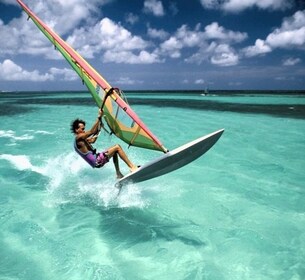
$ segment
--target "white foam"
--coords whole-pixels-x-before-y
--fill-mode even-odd
[[[60,155],[54,158],[51,158],[47,160],[44,166],[45,174],[47,176],[50,178],[50,183],[47,189],[51,192],[63,185],[68,183],[70,179],[74,178],[78,178],[82,170],[92,168],[78,156],[76,154],[71,152],[72,153],[64,154]]]
[[[6,131],[0,130],[0,137],[9,137],[9,136],[14,134],[14,131],[10,130]]]
[[[24,131],[25,132],[27,132],[21,135],[17,135],[15,131],[11,130],[0,130],[0,138],[5,138],[9,139],[9,142],[6,143],[7,146],[14,146],[19,141],[24,141],[31,140],[35,138],[35,134],[46,135],[50,135],[54,134],[54,133],[42,130],[36,130],[38,131],[32,130],[26,130]]]
[[[33,166],[30,161],[28,156],[24,155],[16,155],[6,154],[2,154],[1,156],[0,154],[0,159],[6,160],[10,162],[17,170],[30,170],[43,174],[43,169],[39,167]]]
[[[66,155],[63,164],[63,160],[52,159],[48,164],[50,170],[56,170],[54,174],[50,175],[53,176],[48,188],[50,192],[61,190],[66,193],[68,192],[72,199],[79,199],[85,196],[89,197],[98,205],[105,207],[121,207],[125,208],[134,207],[141,208],[145,207],[148,203],[147,199],[143,198],[141,190],[138,186],[134,185],[125,186],[119,195],[119,190],[114,187],[116,181],[114,167],[112,161],[100,169],[92,169],[86,162],[73,152],[73,153]],[[55,168],[58,164],[63,166],[58,169]]]
[[[10,130],[4,131],[5,130],[0,130],[0,137],[3,138],[7,138],[13,140],[11,141],[16,141],[31,140],[35,137],[34,136],[29,134],[24,134],[20,136],[16,136],[16,133],[14,131]]]
[[[52,132],[41,130],[26,130],[24,131],[30,132],[36,134],[51,135],[55,134]]]
[[[118,204],[120,207],[127,208],[132,207],[143,208],[149,204],[149,202],[145,200],[142,196],[142,194],[141,189],[137,186],[132,184],[130,185],[124,186],[120,193],[120,194],[117,199],[118,200]]]
[[[12,166],[18,170],[32,170],[50,179],[45,189],[50,193],[50,200],[47,204],[50,206],[81,200],[84,196],[90,197],[96,204],[105,207],[145,207],[148,203],[142,196],[142,192],[140,188],[135,185],[125,186],[118,196],[119,190],[114,187],[116,181],[114,167],[112,161],[101,169],[93,169],[82,159],[75,152],[69,152],[50,159],[43,162],[38,165],[34,165],[31,161],[30,157],[25,155],[14,155],[6,154],[0,155],[0,159],[9,161]]]

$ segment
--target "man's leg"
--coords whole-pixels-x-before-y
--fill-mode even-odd
[[[131,162],[128,158],[124,151],[123,150],[120,145],[116,145],[108,149],[108,153],[107,154],[109,158],[113,157],[115,153],[116,154],[117,153],[120,157],[126,164],[130,169],[130,171],[134,171],[137,170],[138,167]]]
[[[117,153],[114,153],[113,156],[113,162],[115,167],[117,178],[118,179],[123,178],[121,177],[125,177],[124,176],[121,172],[119,168],[119,164],[118,157]]]

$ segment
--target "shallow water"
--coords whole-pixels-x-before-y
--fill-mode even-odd
[[[263,96],[211,96],[172,94],[127,94],[129,103],[151,130],[157,135],[167,148],[173,149],[191,140],[225,127],[225,132],[215,146],[205,155],[188,166],[161,177],[135,185],[128,186],[117,196],[113,166],[109,164],[100,170],[92,170],[73,150],[73,135],[69,132],[70,121],[77,117],[84,118],[90,126],[96,117],[97,109],[88,95],[84,93],[0,93],[1,120],[0,137],[1,152],[0,157],[0,279],[236,279],[305,279],[305,235],[305,177],[304,173],[305,151],[305,97],[281,95]],[[160,155],[156,152],[133,148],[127,150],[127,146],[115,138],[102,133],[97,143],[101,149],[119,143],[126,149],[129,156],[135,163],[142,164]],[[123,172],[129,171],[121,164]]]

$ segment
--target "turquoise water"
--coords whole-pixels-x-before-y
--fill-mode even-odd
[[[93,170],[76,155],[72,148],[73,136],[69,130],[70,121],[78,116],[87,120],[88,125],[96,119],[97,109],[86,93],[0,93],[0,113],[1,117],[0,140],[1,151],[0,160],[0,279],[220,279],[305,279],[305,165],[305,96],[272,95],[228,96],[177,95],[135,94],[126,95],[140,117],[170,150],[201,136],[225,127],[225,132],[216,145],[205,155],[191,164],[168,175],[135,185],[126,186],[118,197],[115,187],[115,172],[110,164],[99,170]],[[96,145],[104,149],[118,142],[126,149],[130,158],[139,165],[159,156],[156,152],[133,148],[127,150],[126,145],[114,137],[102,133]],[[121,164],[124,173],[129,171]]]

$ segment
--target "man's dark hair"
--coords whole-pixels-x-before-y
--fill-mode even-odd
[[[75,119],[71,124],[71,128],[70,128],[72,133],[75,133],[76,129],[77,129],[79,128],[79,124],[83,124],[85,126],[86,123],[84,123],[86,122],[80,119]]]

